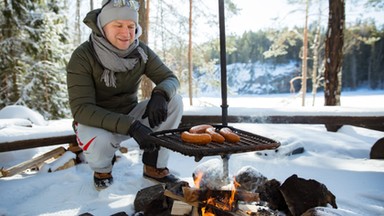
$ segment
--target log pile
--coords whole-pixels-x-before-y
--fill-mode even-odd
[[[67,149],[62,146],[56,148],[36,157],[18,164],[9,168],[3,168],[5,167],[0,168],[0,177],[9,177],[23,172],[27,170],[44,170],[47,172],[53,172],[69,168],[74,166],[82,161],[79,156],[81,154],[82,150],[78,147],[77,143],[70,143]]]
[[[82,150],[75,141],[74,143],[69,143],[67,149],[62,146],[56,148],[36,157],[11,167],[7,168],[1,167],[0,170],[0,178],[5,177],[9,177],[23,172],[27,170],[36,170],[49,172],[53,172],[61,170],[67,169],[76,165],[84,162],[84,159],[82,155]],[[127,153],[128,149],[126,147],[122,147],[118,150],[123,153]]]
[[[49,160],[53,158],[58,158],[66,152],[66,149],[63,147],[58,147],[37,157],[21,163],[7,169],[1,168],[0,173],[0,177],[8,177],[22,172],[28,169],[36,168],[41,166],[44,162]],[[69,162],[65,164],[66,167],[73,166],[75,162]],[[63,167],[59,167],[58,170],[63,169]]]

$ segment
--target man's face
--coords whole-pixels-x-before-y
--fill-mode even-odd
[[[108,41],[117,48],[121,50],[126,50],[133,42],[135,38],[135,32],[136,26],[134,21],[130,20],[115,20],[106,24],[103,28],[103,30],[105,34]]]

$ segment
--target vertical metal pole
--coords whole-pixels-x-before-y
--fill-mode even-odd
[[[223,162],[223,182],[227,184],[231,183],[230,182],[229,175],[229,157],[230,157],[227,153],[226,155],[222,155],[221,157]]]
[[[224,4],[224,0],[219,0],[219,16],[220,38],[220,55],[221,77],[221,88],[222,106],[221,104],[222,110],[222,125],[228,125],[227,116],[228,118],[228,114],[227,93],[227,85],[226,56],[226,42],[225,23]]]
[[[219,5],[219,16],[220,38],[220,55],[221,77],[221,88],[222,106],[221,104],[222,110],[222,125],[228,125],[228,121],[227,119],[228,115],[227,92],[227,85],[226,54],[226,40],[225,25],[224,0],[220,0],[218,1]],[[225,183],[229,183],[229,167],[228,163],[229,159],[229,155],[222,155],[223,165],[223,180]]]

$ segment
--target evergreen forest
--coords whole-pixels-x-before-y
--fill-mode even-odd
[[[0,0],[0,7],[0,109],[9,105],[23,105],[40,112],[46,119],[57,119],[70,117],[66,88],[66,64],[73,50],[83,41],[89,38],[82,21],[85,13],[97,5],[94,1],[48,0]],[[304,25],[291,28],[273,28],[254,31],[247,31],[240,35],[230,34],[226,36],[226,49],[228,73],[234,73],[231,79],[237,79],[234,71],[240,64],[247,69],[247,79],[239,83],[229,80],[229,84],[238,86],[232,94],[261,94],[299,92],[301,87],[300,81],[295,81],[302,67],[303,59],[303,39]],[[372,20],[361,20],[348,25],[344,30],[343,62],[342,67],[342,91],[355,90],[360,88],[377,89],[384,89],[384,26],[379,26]],[[181,94],[188,97],[188,88],[190,76],[188,74],[188,34],[195,34],[188,31],[188,16],[176,12],[172,6],[172,1],[148,0],[157,10],[150,17],[149,38],[156,38],[163,43],[148,42],[162,59],[178,76],[181,82]],[[213,37],[203,42],[193,41],[192,68],[192,86],[195,98],[201,95],[209,88],[220,88],[219,71],[220,58],[219,37]],[[321,91],[324,84],[324,63],[325,41],[327,29],[318,22],[310,22],[307,28],[308,36],[307,82],[309,91]],[[210,20],[212,26],[218,26],[218,17],[206,10],[201,6],[195,10],[194,21],[205,17]],[[275,76],[268,72],[271,65],[275,67],[293,65],[284,75]],[[228,0],[226,10],[229,18],[235,16],[238,12],[232,0]],[[366,6],[383,10],[384,1],[368,1]],[[254,90],[254,86],[264,82],[269,78],[269,85],[276,86],[263,90]],[[170,25],[163,26],[164,16],[168,17],[172,16],[175,23],[174,29],[170,31]],[[256,76],[257,67],[254,65],[268,65],[263,77]],[[210,83],[203,87],[201,83]],[[194,1],[198,6],[201,1]]]

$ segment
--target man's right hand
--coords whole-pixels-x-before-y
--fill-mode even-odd
[[[133,122],[128,132],[130,136],[134,138],[135,141],[139,144],[140,148],[141,149],[142,149],[149,152],[152,151],[157,150],[157,146],[155,145],[153,140],[155,140],[149,134],[153,132],[150,128],[144,125],[138,121],[137,120]]]

